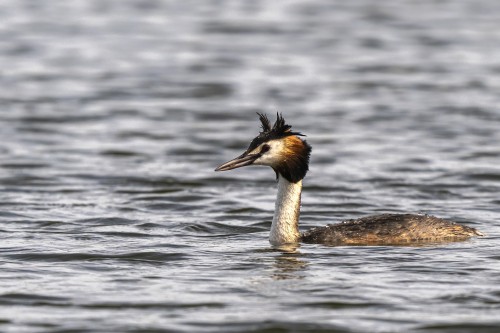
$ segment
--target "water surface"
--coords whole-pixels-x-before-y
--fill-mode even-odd
[[[0,3],[0,238],[0,331],[5,332],[286,332],[497,332],[500,326],[500,238],[500,150],[500,4],[494,1],[419,2],[367,1],[204,1],[18,1],[10,0]],[[488,235],[465,242],[417,247],[333,247],[305,244],[292,251],[272,249],[267,241],[277,187],[272,170],[258,167],[214,174],[215,166],[241,153],[259,130],[256,111],[274,114],[278,109],[296,130],[304,132],[313,148],[310,171],[305,181],[301,220],[303,229],[375,213],[394,212],[430,213],[478,228]]]

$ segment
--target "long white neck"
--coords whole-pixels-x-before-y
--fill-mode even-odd
[[[296,183],[290,182],[279,174],[278,183],[278,190],[277,199],[275,205],[275,210],[270,233],[270,243],[273,245],[281,245],[285,244],[296,243],[299,241],[300,235],[298,225],[300,212],[300,208],[302,185],[302,179]]]

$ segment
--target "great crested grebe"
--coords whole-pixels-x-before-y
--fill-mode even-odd
[[[278,192],[269,240],[271,244],[276,246],[301,242],[334,245],[400,245],[412,243],[429,243],[465,240],[473,236],[482,236],[478,230],[429,215],[399,214],[386,214],[371,216],[315,228],[300,234],[298,226],[301,200],[302,181],[308,170],[309,159],[312,148],[306,141],[298,137],[304,135],[291,130],[291,126],[286,124],[282,116],[277,115],[277,119],[272,128],[270,122],[266,115],[258,113],[262,126],[262,130],[258,136],[252,140],[247,150],[239,156],[217,167],[214,171],[225,171],[251,165],[262,165],[272,167],[275,171],[278,183]]]

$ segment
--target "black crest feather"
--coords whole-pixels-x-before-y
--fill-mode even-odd
[[[265,135],[269,137],[268,139],[274,139],[291,135],[304,136],[301,132],[295,132],[291,131],[292,126],[287,124],[286,124],[285,120],[281,114],[277,113],[277,117],[275,123],[271,128],[271,123],[267,115],[257,112],[257,113],[262,124],[262,130],[261,135]]]
[[[291,128],[291,126],[285,123],[283,116],[278,113],[277,114],[277,118],[275,123],[272,129],[272,131],[275,131],[276,133],[285,134],[286,132],[290,132]]]
[[[261,120],[263,132],[266,132],[271,131],[271,124],[266,114],[257,113],[259,116],[260,122]]]

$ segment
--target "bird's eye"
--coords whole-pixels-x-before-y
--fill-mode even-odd
[[[264,145],[263,145],[261,150],[260,153],[261,154],[263,154],[270,150],[270,146],[266,144]]]

